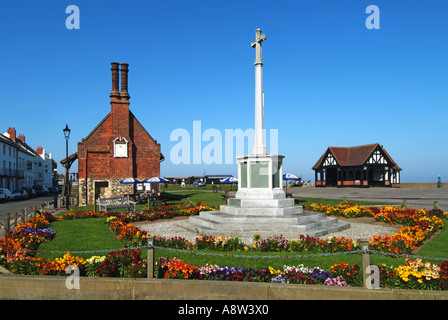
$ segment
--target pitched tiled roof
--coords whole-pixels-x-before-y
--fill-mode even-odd
[[[340,166],[357,166],[362,165],[366,162],[369,157],[373,152],[379,145],[378,143],[371,144],[351,147],[329,147],[323,154],[312,168],[313,169],[317,169],[321,164],[327,154],[329,150],[333,155]],[[396,170],[401,170],[382,146],[380,146],[381,149],[394,166],[392,167]]]

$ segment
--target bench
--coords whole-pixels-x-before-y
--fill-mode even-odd
[[[108,198],[99,198],[98,200],[99,210],[102,211],[109,211],[107,210],[112,209],[127,208],[129,211],[132,205],[133,207],[135,212],[136,208],[136,202],[130,201],[129,196],[128,194],[127,196]]]
[[[236,192],[237,191],[228,191],[223,195],[222,196],[223,198],[226,202],[227,204],[227,200],[231,198],[235,198]]]
[[[221,186],[219,185],[213,185],[212,188],[213,192],[216,193],[221,191]]]
[[[163,202],[166,206],[166,199],[161,199],[161,197],[159,196],[149,196],[148,199],[148,206],[152,205],[155,206],[156,204],[159,205]]]

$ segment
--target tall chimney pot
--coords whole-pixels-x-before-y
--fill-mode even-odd
[[[122,98],[129,99],[130,97],[128,91],[128,68],[129,64],[125,63],[121,63],[121,90],[120,95]]]
[[[117,96],[118,98],[119,94],[119,63],[115,62],[113,62],[111,63],[112,69],[111,67],[112,75],[112,90],[110,96],[110,97]]]

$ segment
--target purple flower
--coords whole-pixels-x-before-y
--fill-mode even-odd
[[[53,229],[49,228],[39,229],[31,228],[27,226],[27,227],[22,228],[21,231],[32,235],[37,235],[45,237],[53,237],[56,233],[57,232]]]

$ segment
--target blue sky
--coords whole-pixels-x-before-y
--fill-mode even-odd
[[[72,131],[68,152],[75,153],[77,142],[87,135],[110,110],[109,99],[111,88],[110,62],[129,62],[129,90],[132,111],[151,135],[160,142],[166,159],[161,166],[161,176],[181,176],[207,174],[236,174],[236,165],[174,165],[169,159],[170,151],[177,142],[169,140],[172,130],[182,128],[192,133],[193,121],[201,121],[202,130],[217,129],[224,135],[224,129],[252,129],[254,120],[254,69],[255,51],[249,44],[254,40],[256,28],[261,28],[268,38],[263,44],[265,108],[265,128],[279,130],[279,153],[285,155],[284,170],[314,180],[312,167],[328,146],[351,146],[374,143],[381,143],[402,169],[402,182],[436,181],[438,175],[448,181],[447,117],[448,113],[448,49],[446,16],[448,5],[446,1],[321,0],[317,1],[287,0],[229,0],[223,1],[173,0],[157,1],[1,0],[0,9],[2,116],[0,120],[0,131],[5,132],[9,126],[26,135],[26,142],[33,147],[42,146],[59,162],[66,155],[62,130],[67,122]],[[366,6],[374,4],[380,9],[380,30],[366,29]],[[65,25],[68,5],[77,5],[80,11],[80,30],[68,30]]]

